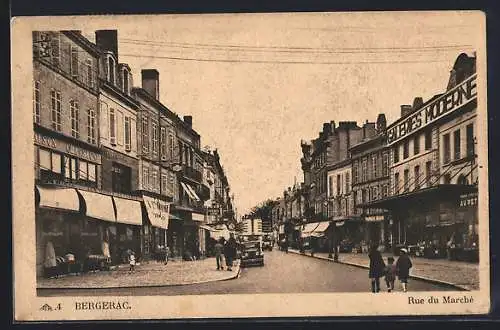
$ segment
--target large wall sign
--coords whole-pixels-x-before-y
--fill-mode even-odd
[[[477,98],[476,79],[477,75],[474,74],[457,86],[441,96],[432,102],[413,113],[409,116],[401,119],[390,125],[387,131],[387,140],[389,145],[398,141],[437,120],[469,103]]]
[[[100,164],[101,162],[101,155],[92,151],[84,149],[80,147],[60,140],[53,137],[46,136],[39,133],[35,133],[34,138],[35,144],[40,146],[45,147],[67,154],[89,161]]]

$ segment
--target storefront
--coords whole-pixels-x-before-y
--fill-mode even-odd
[[[171,219],[170,209],[171,203],[165,201],[154,197],[143,195],[144,207],[145,212],[143,212],[143,237],[142,248],[146,259],[152,258],[158,260],[165,260],[166,247],[168,246],[171,254],[173,253],[171,244],[168,239],[169,233],[171,227],[170,217]]]
[[[328,252],[330,249],[330,238],[328,234],[328,230],[330,226],[330,221],[324,221],[322,222],[317,222],[309,223],[299,226],[300,230],[300,241],[299,247],[302,250],[314,249],[315,252]]]
[[[110,191],[128,194],[133,191],[137,190],[138,180],[138,159],[105,147],[101,147],[102,159],[102,169],[104,173],[108,173],[112,174],[102,181],[102,189],[106,191]]]
[[[361,249],[366,243],[364,239],[366,230],[361,217],[357,216],[351,216],[347,217],[337,217],[333,219],[335,224],[334,235],[336,243],[339,247],[339,252],[351,252],[354,250],[359,250],[361,253]]]

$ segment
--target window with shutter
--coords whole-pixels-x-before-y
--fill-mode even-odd
[[[115,110],[112,108],[110,108],[109,111],[109,132],[110,142],[112,145],[116,145],[116,117]]]
[[[127,151],[131,151],[131,119],[128,115],[127,117],[126,115],[124,125],[125,150]]]
[[[167,159],[167,144],[166,129],[165,127],[161,127],[160,140],[160,151],[162,161]]]
[[[124,145],[124,117],[123,112],[119,111],[116,111],[116,137],[117,145],[122,146]]]

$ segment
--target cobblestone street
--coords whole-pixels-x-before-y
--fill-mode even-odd
[[[410,275],[416,278],[432,280],[450,284],[468,290],[479,290],[479,265],[476,263],[471,263],[456,261],[451,261],[444,259],[432,259],[412,257],[413,268],[410,271]],[[345,253],[339,253],[339,262],[368,268],[369,260],[367,254]],[[315,257],[322,259],[328,259],[328,253],[315,253]],[[386,261],[388,256],[394,256],[388,252],[383,254],[384,261]],[[289,251],[295,253],[299,253],[298,251],[289,249]],[[310,257],[310,250],[305,254]]]
[[[216,265],[215,258],[206,258],[208,259],[193,261],[170,261],[166,266],[163,263],[151,262],[138,265],[133,273],[129,273],[129,269],[128,265],[122,265],[118,269],[110,271],[102,271],[78,275],[69,275],[64,277],[48,279],[44,278],[38,279],[38,288],[42,289],[47,288],[90,288],[94,289],[103,288],[116,288],[181,285],[194,284],[225,280],[231,279],[237,277],[239,272],[239,262],[235,260],[235,266],[232,271],[220,271],[216,270]]]

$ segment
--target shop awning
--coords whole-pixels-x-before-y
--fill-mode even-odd
[[[301,232],[301,237],[303,238],[310,237],[314,231],[319,225],[319,222],[314,222],[316,223],[309,223],[305,224]]]
[[[320,222],[316,228],[311,234],[311,236],[316,237],[321,237],[325,235],[325,232],[328,228],[330,224],[329,220],[324,222]]]
[[[170,203],[159,199],[143,195],[144,204],[146,208],[147,214],[152,226],[163,229],[167,229],[168,227],[170,215]]]
[[[470,193],[477,192],[477,187],[473,185],[443,184],[441,185],[437,185],[417,190],[410,191],[406,193],[390,196],[386,198],[359,205],[357,207],[368,208],[382,208],[392,210],[390,209],[404,208],[410,205],[414,205],[417,203],[424,203],[437,197],[442,200],[445,199],[456,199],[458,204],[460,197],[460,195]]]
[[[142,214],[141,205],[139,201],[126,199],[113,196],[113,200],[115,204],[116,210],[116,221],[120,223],[141,226],[142,224]]]
[[[188,184],[181,182],[181,185],[183,189],[188,195],[191,199],[197,201],[201,201],[201,200],[197,195],[193,188]]]
[[[116,221],[113,203],[111,196],[82,190],[78,189],[78,191],[82,196],[85,202],[86,210],[86,216],[106,221],[114,222]]]
[[[66,188],[49,188],[38,186],[36,186],[39,196],[39,207],[44,208],[60,209],[78,212],[80,208],[80,203],[78,195],[76,189]]]

